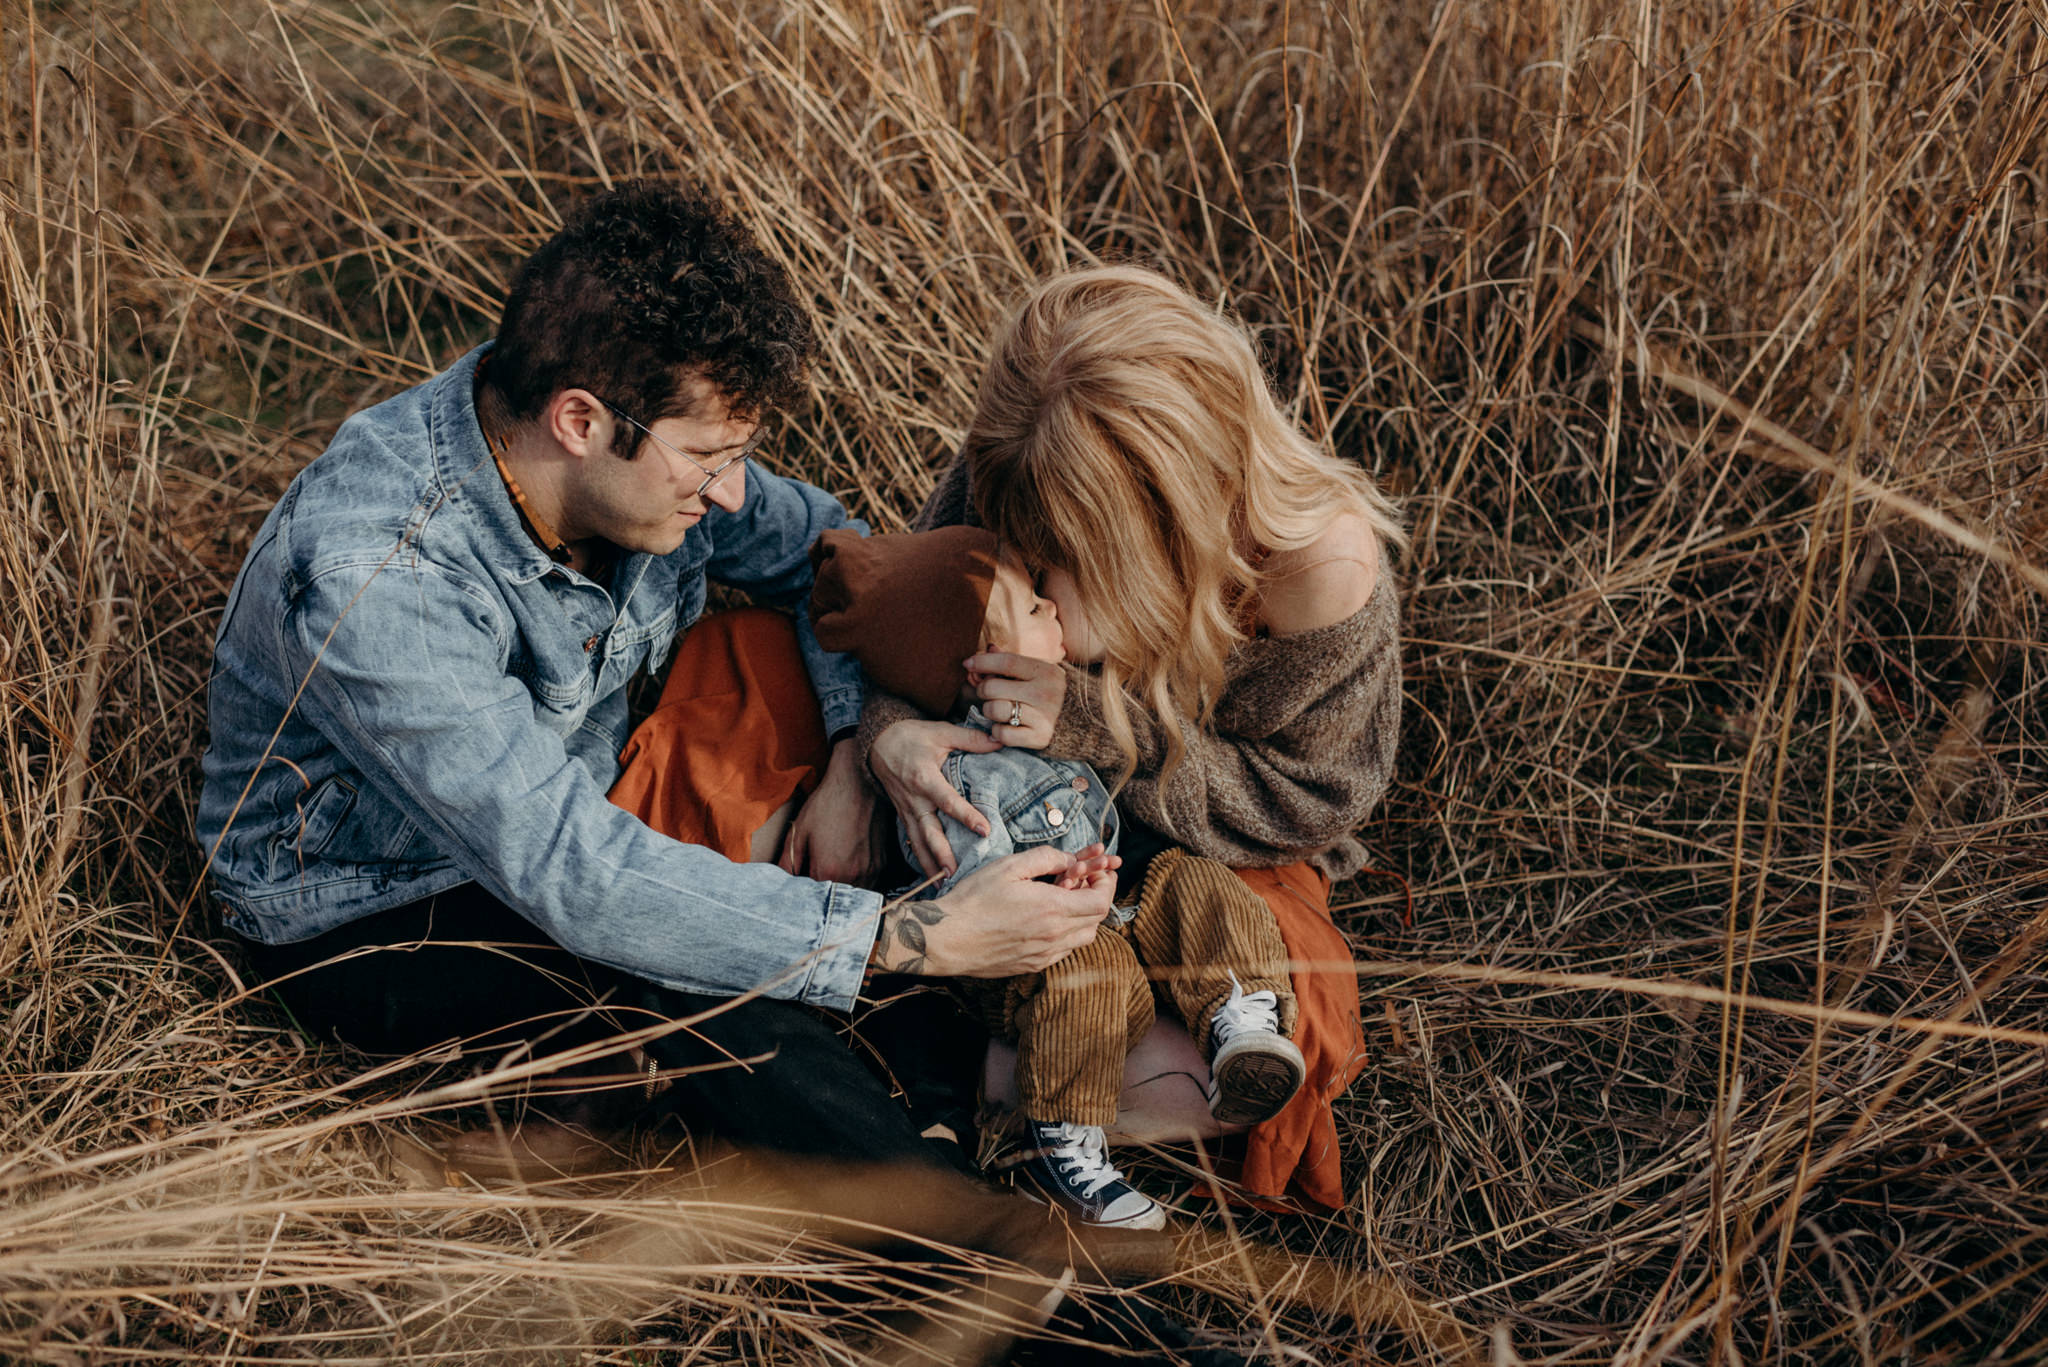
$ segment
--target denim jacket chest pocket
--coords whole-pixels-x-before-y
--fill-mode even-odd
[[[580,724],[594,697],[599,644],[594,643],[588,652],[580,649],[544,661],[523,644],[515,647],[507,663],[508,673],[525,685],[535,701],[535,719],[565,737]]]
[[[583,603],[570,596],[564,609],[525,620],[512,642],[505,666],[508,673],[526,687],[533,699],[536,720],[558,735],[567,736],[580,725],[597,694],[599,675],[613,646],[613,635],[618,624],[593,603]]]
[[[1002,819],[1016,844],[1023,846],[1080,838],[1081,833],[1088,832],[1088,844],[1094,837],[1085,794],[1076,791],[1069,780],[1049,780],[1039,789],[1025,794],[1002,810]]]
[[[956,752],[948,758],[948,776],[967,799],[999,820],[1018,848],[1051,843],[1073,851],[1115,837],[1115,820],[1102,785],[1087,766],[1069,761],[1049,760],[1031,751],[1004,751],[985,756]]]
[[[650,674],[657,673],[664,662],[678,632],[678,620],[675,601],[671,600],[650,618],[642,618],[638,609],[644,605],[630,602],[618,621],[606,635],[599,649],[602,658],[595,672],[598,695],[605,695],[624,685],[634,673],[644,668]]]
[[[678,631],[678,613],[672,603],[668,609],[636,633],[636,639],[630,643],[637,647],[637,654],[632,664],[644,665],[650,674],[656,673],[667,657]]]
[[[623,685],[632,673],[644,667],[653,674],[665,660],[682,621],[675,568],[666,560],[637,556],[615,574],[613,591],[618,598],[618,616],[602,643],[603,661],[598,673],[600,694]],[[701,595],[702,583],[695,584]]]

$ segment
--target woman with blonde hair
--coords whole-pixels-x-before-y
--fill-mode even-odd
[[[1344,1204],[1331,1105],[1364,1063],[1350,948],[1328,915],[1329,886],[1365,864],[1356,831],[1388,788],[1399,719],[1398,612],[1387,556],[1404,542],[1392,508],[1362,469],[1320,450],[1281,413],[1244,330],[1155,271],[1112,266],[1061,274],[1032,289],[997,336],[962,449],[923,508],[918,525],[983,524],[1023,555],[1058,608],[1068,650],[1063,664],[987,652],[970,660],[998,742],[1083,760],[1119,778],[1126,876],[1137,880],[1148,852],[1176,845],[1231,866],[1273,909],[1288,950],[1300,1012],[1294,1037],[1307,1058],[1308,1083],[1283,1112],[1252,1130],[1240,1179],[1254,1194]],[[949,857],[936,815],[974,816],[940,771],[946,753],[989,744],[885,696],[871,697],[861,729],[871,771],[896,807],[929,873]]]

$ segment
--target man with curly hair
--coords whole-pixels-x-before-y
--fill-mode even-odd
[[[289,488],[258,532],[220,622],[210,693],[211,740],[197,825],[229,926],[302,1025],[376,1053],[410,1052],[456,1038],[582,1044],[645,1026],[646,1094],[674,1082],[667,1103],[739,1142],[839,1156],[934,1162],[906,1113],[818,1013],[848,1011],[870,970],[999,977],[1038,970],[1091,937],[1110,900],[1104,860],[1084,868],[1050,852],[1015,856],[891,927],[879,895],[855,885],[870,868],[873,803],[851,741],[863,699],[857,665],[818,646],[805,615],[813,540],[850,520],[834,498],[755,461],[775,416],[800,402],[813,329],[786,276],[732,217],[701,191],[638,184],[591,200],[517,272],[497,336],[427,382],[354,416]],[[629,679],[662,668],[680,638],[689,685],[691,773],[673,775],[658,754],[636,761],[641,796],[688,788],[723,835],[665,833],[610,799],[627,736]],[[696,628],[710,581],[791,612]],[[700,658],[745,638],[744,659],[704,687]],[[796,734],[811,734],[817,761],[781,760]],[[757,688],[760,655],[779,648],[788,662]]]

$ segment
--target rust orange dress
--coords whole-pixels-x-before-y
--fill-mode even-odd
[[[707,846],[739,863],[748,860],[752,835],[789,799],[809,795],[821,778],[828,751],[820,713],[789,618],[766,608],[747,608],[708,615],[687,629],[655,710],[634,732],[621,756],[622,771],[609,796],[656,830],[680,841]]]

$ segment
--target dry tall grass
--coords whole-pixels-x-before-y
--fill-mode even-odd
[[[212,616],[261,512],[345,412],[432,372],[489,331],[501,278],[579,193],[630,175],[699,174],[723,188],[801,282],[824,327],[816,406],[780,455],[884,525],[906,515],[960,428],[989,327],[1025,280],[1107,254],[1163,265],[1251,318],[1302,421],[1406,495],[1417,547],[1405,570],[1411,728],[1403,782],[1369,833],[1393,876],[1370,876],[1338,900],[1360,958],[1375,1060],[1342,1116],[1356,1201],[1328,1221],[1248,1227],[1405,1282],[1492,1336],[1495,1359],[1587,1363],[2038,1362],[2048,1350],[2048,823],[2042,598],[2048,592],[2047,33],[2038,4],[1568,0],[911,7],[894,0],[490,0],[478,7],[264,0],[103,7],[11,1],[3,13],[0,437],[0,751],[5,1069],[0,1071],[0,1352],[21,1361],[841,1360],[862,1331],[824,1288],[886,1275],[852,1252],[647,1185],[523,1193],[411,1190],[385,1161],[384,1138],[483,1091],[458,1063],[366,1076],[235,997],[188,842]],[[1285,1306],[1269,1266],[1226,1259],[1156,1290],[1225,1339],[1302,1344],[1333,1362],[1404,1358],[1415,1338]],[[655,1222],[700,1240],[651,1264],[619,1253],[620,1230]]]

